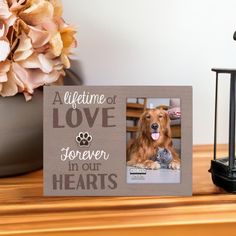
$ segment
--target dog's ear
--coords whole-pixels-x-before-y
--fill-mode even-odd
[[[167,111],[164,112],[165,126],[165,132],[166,136],[170,137],[171,139],[172,133],[171,135],[170,120],[169,115]]]
[[[146,133],[147,129],[147,126],[146,117],[148,113],[146,110],[140,117],[138,124],[138,131],[140,134],[145,133]]]

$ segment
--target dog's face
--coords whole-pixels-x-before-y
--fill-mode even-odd
[[[139,123],[139,128],[142,136],[146,136],[149,140],[156,141],[163,141],[163,138],[171,136],[170,131],[170,124],[169,117],[168,113],[164,110],[160,109],[149,109],[144,112],[140,118]]]

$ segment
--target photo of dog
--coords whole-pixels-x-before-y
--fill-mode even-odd
[[[170,117],[168,112],[162,108],[155,108],[149,109],[149,108],[144,110],[139,119],[137,126],[137,137],[129,141],[127,147],[127,166],[131,166],[141,168],[152,169],[152,170],[161,168],[164,166],[169,169],[175,170],[179,170],[181,161],[179,155],[173,146],[171,130],[170,123]]]

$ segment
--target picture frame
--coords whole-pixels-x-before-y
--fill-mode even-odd
[[[154,196],[165,195],[186,196],[192,194],[192,87],[186,86],[51,86],[44,88],[44,195],[49,196]],[[127,165],[127,145],[128,141],[127,134],[127,101],[131,98],[162,99],[166,100],[175,99],[179,99],[181,115],[181,126],[180,131],[181,135],[180,152],[180,170],[176,170],[170,166],[166,166],[168,173],[173,173],[170,171],[178,171],[179,181],[160,182],[156,181],[136,182],[129,181]],[[147,172],[154,171],[148,167],[135,166],[131,168],[139,168],[140,172]],[[157,137],[159,135],[156,131],[153,136]],[[167,115],[167,111],[163,111]]]

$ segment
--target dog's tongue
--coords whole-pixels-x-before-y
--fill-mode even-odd
[[[152,133],[151,135],[152,139],[156,141],[157,140],[159,139],[160,135],[160,133]]]

